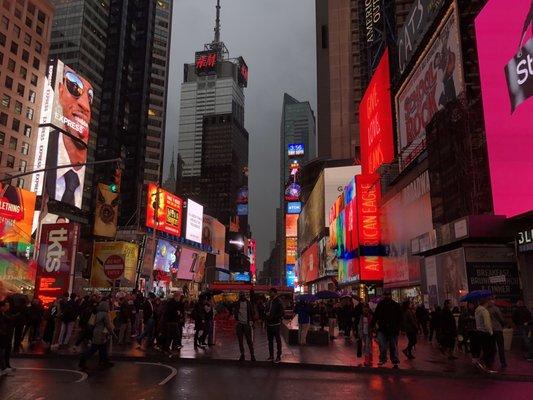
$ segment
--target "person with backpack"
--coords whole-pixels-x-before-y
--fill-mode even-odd
[[[69,344],[70,340],[74,327],[76,321],[78,317],[78,305],[76,300],[77,296],[75,293],[71,293],[70,298],[64,300],[61,306],[61,315],[60,313],[61,326],[58,343],[61,346],[65,346]]]

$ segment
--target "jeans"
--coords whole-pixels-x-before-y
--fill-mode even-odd
[[[268,326],[267,324],[267,338],[268,340],[269,354],[272,359],[274,356],[274,337],[276,341],[277,351],[277,357],[281,357],[282,351],[280,331],[280,325]]]
[[[527,325],[522,325],[518,326],[519,333],[522,339],[523,343],[523,350],[524,350],[526,354],[526,358],[531,359],[533,359],[533,337],[531,338],[528,336],[531,329],[532,328]]]
[[[372,339],[371,335],[367,334],[363,334],[360,338],[362,342],[362,354],[364,358],[366,364],[371,364],[372,362]]]
[[[90,347],[82,355],[80,359],[79,366],[85,366],[87,360],[91,358],[96,352],[99,352],[99,363],[101,364],[105,363],[109,361],[108,352],[108,343],[100,344],[96,344],[92,343]]]
[[[304,345],[307,344],[307,336],[310,325],[310,323],[301,323],[303,324],[299,324],[299,343],[300,345]]]
[[[166,324],[166,338],[165,349],[170,351],[172,344],[176,345],[181,346],[182,335],[181,334],[181,325],[176,322],[171,322]]]
[[[491,368],[494,361],[495,351],[495,345],[494,336],[486,332],[478,331],[478,337],[479,341],[482,351],[482,360],[487,368]]]
[[[245,355],[244,342],[244,337],[245,337],[251,356],[255,355],[254,354],[254,350],[252,336],[252,330],[251,326],[247,324],[237,323],[236,328],[236,332],[237,336],[241,355]]]
[[[379,345],[379,352],[380,350],[379,361],[381,363],[385,363],[387,360],[387,351],[391,352],[390,353],[390,359],[393,364],[399,364],[398,351],[398,335],[389,335],[382,332],[378,332],[377,337]]]
[[[61,324],[61,328],[59,336],[58,344],[61,345],[67,345],[70,341],[70,337],[71,337],[75,322],[71,321],[72,322],[62,322]]]
[[[148,344],[150,344],[153,340],[153,336],[155,324],[155,320],[151,317],[146,323],[144,326],[144,330],[143,331],[137,338],[137,342],[141,345],[144,338],[147,337],[148,339]]]
[[[505,355],[504,342],[503,331],[494,331],[493,334],[494,339],[498,354],[501,366],[504,367],[506,366],[506,359]]]
[[[119,326],[119,333],[118,344],[121,344],[130,343],[131,335],[131,327],[132,329],[131,321],[126,321],[128,322],[121,322]]]

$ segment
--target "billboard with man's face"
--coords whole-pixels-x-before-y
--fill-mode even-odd
[[[32,180],[32,191],[38,195],[43,194],[43,189],[49,200],[55,200],[81,209],[85,174],[85,164],[87,160],[88,143],[90,138],[90,124],[92,113],[92,106],[94,94],[92,84],[85,78],[59,60],[52,60],[49,65],[45,84],[43,101],[35,155],[35,169],[72,165],[68,167],[55,169],[46,172],[46,179],[44,172],[34,174]],[[46,220],[54,219],[55,216],[47,216]]]

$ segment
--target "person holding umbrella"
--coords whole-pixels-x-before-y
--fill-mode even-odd
[[[298,318],[299,342],[300,345],[307,345],[307,334],[309,329],[311,317],[311,308],[309,303],[306,299],[302,298],[298,298],[294,311]]]

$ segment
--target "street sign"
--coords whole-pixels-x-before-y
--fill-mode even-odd
[[[115,280],[119,278],[123,275],[125,267],[125,262],[122,256],[116,255],[110,255],[106,260],[104,264],[104,272],[107,277],[112,280]]]

